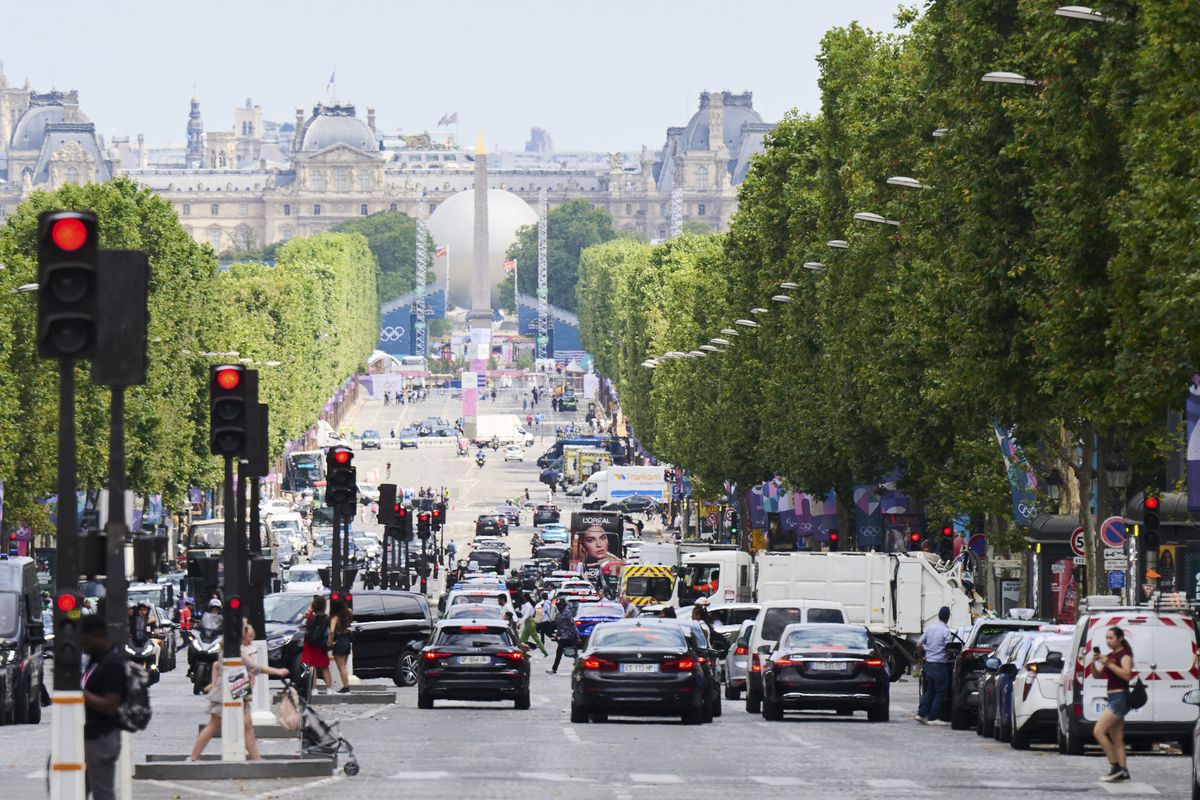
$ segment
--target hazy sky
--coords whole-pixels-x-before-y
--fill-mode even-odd
[[[520,150],[532,125],[548,129],[557,150],[612,150],[662,146],[667,126],[686,124],[702,90],[753,90],[756,109],[771,122],[788,110],[818,111],[815,55],[825,30],[855,20],[875,29],[891,30],[898,0],[464,0],[453,4],[431,0],[237,0],[56,0],[52,2],[6,2],[0,32],[0,54],[9,82],[21,85],[27,77],[36,90],[78,88],[82,107],[103,135],[145,133],[151,143],[183,142],[191,94],[200,97],[206,130],[231,130],[233,108],[251,97],[273,121],[292,121],[296,108],[327,99],[326,84],[335,71],[335,99],[355,104],[361,117],[374,105],[381,131],[414,133],[433,128],[444,113],[458,111],[460,138],[470,144],[481,128],[491,146]]]

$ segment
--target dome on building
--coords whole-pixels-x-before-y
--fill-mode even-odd
[[[47,125],[66,122],[83,123],[91,122],[86,116],[75,108],[71,109],[71,117],[68,121],[68,109],[62,104],[32,105],[21,117],[13,132],[10,149],[18,151],[33,151],[40,150],[45,139]]]
[[[354,106],[326,106],[318,105],[314,110],[314,115],[305,126],[301,149],[308,152],[314,152],[334,145],[343,144],[363,151],[373,151],[378,149],[377,139],[374,133],[366,123],[356,117]]]
[[[448,256],[434,259],[434,269],[440,285],[445,283],[448,260],[450,269],[450,302],[460,307],[470,307],[474,252],[474,190],[466,190],[453,195],[438,205],[428,220],[428,230],[438,248],[445,247],[449,249]],[[505,279],[503,264],[508,249],[516,239],[517,229],[537,222],[537,214],[525,201],[515,194],[501,189],[488,189],[488,255],[489,283],[492,288],[492,306],[497,307],[497,285]],[[536,268],[535,264],[521,266],[521,268]]]
[[[722,134],[727,150],[736,155],[740,145],[742,125],[746,123],[763,123],[762,117],[752,107],[752,93],[735,94],[727,92],[702,93],[700,108],[692,117],[684,130],[683,139],[684,151],[708,150],[710,145],[710,103],[721,102],[723,107],[723,129]]]

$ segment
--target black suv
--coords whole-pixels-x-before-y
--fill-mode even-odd
[[[353,633],[354,673],[361,677],[389,677],[399,686],[412,686],[415,682],[415,671],[419,651],[424,645],[433,627],[431,612],[426,598],[419,593],[383,590],[368,590],[353,593]],[[299,660],[304,638],[304,617],[312,598],[312,594],[284,592],[267,596],[264,600],[270,666],[289,668],[295,677],[299,672]]]
[[[985,668],[985,662],[1005,636],[1011,631],[1038,630],[1043,623],[1039,621],[1004,619],[987,619],[976,621],[954,660],[951,677],[950,696],[950,718],[952,729],[964,730],[972,726],[979,709],[979,682]]]

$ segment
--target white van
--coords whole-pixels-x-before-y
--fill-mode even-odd
[[[1082,755],[1085,744],[1094,743],[1092,728],[1107,703],[1107,679],[1094,677],[1088,667],[1095,647],[1104,655],[1111,651],[1105,640],[1106,632],[1114,626],[1121,628],[1133,652],[1134,680],[1141,679],[1147,690],[1148,703],[1126,715],[1125,742],[1177,741],[1190,748],[1193,725],[1197,718],[1197,707],[1183,703],[1183,695],[1199,685],[1197,664],[1198,640],[1193,618],[1185,606],[1119,606],[1111,603],[1115,598],[1088,598],[1077,620],[1057,690],[1058,720],[1057,740],[1060,753]]]
[[[761,603],[749,641],[748,647],[750,662],[747,679],[746,708],[749,713],[760,714],[762,695],[761,672],[761,660],[774,649],[782,632],[789,624],[804,623],[847,623],[847,615],[844,606],[837,601],[792,598],[769,600]]]

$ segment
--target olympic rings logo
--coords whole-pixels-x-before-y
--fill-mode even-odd
[[[1018,503],[1016,507],[1019,515],[1024,518],[1029,518],[1038,514],[1038,510],[1035,504]]]
[[[381,328],[379,338],[379,342],[399,342],[405,336],[406,330],[401,326],[386,326]]]

